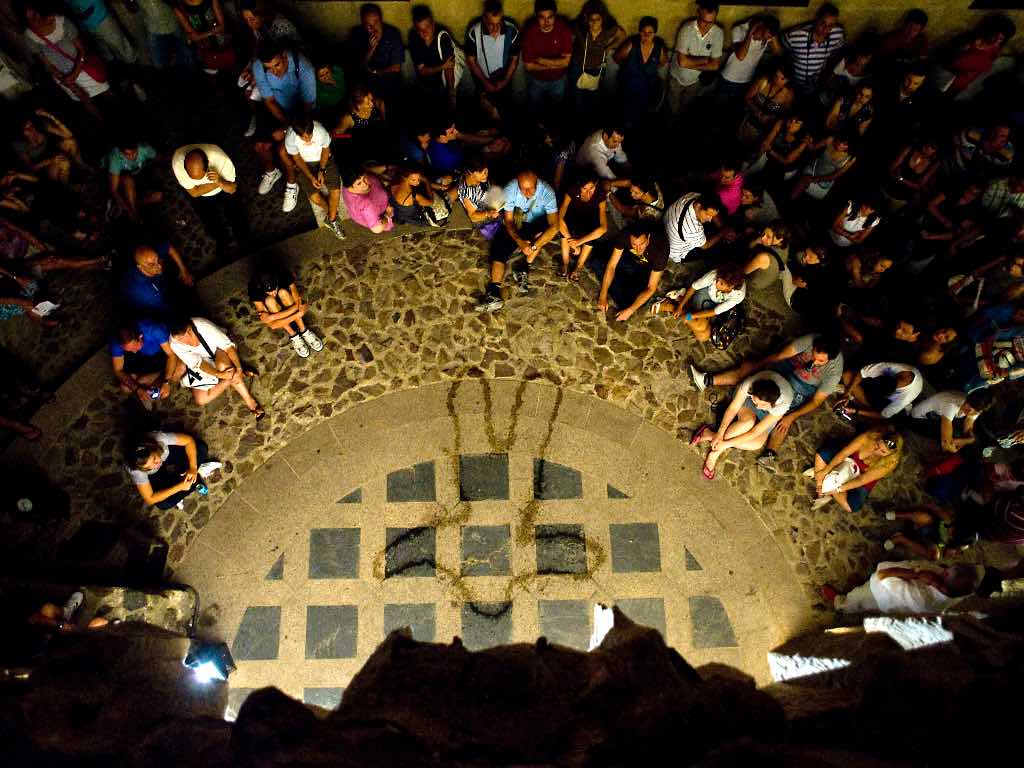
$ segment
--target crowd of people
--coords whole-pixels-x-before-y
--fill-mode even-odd
[[[692,425],[691,445],[707,445],[701,473],[714,481],[721,458],[733,450],[753,452],[763,470],[777,473],[785,440],[798,421],[832,419],[836,436],[805,457],[809,506],[855,512],[897,467],[912,442],[924,451],[935,508],[891,512],[913,528],[887,539],[886,548],[931,561],[981,538],[1024,544],[1024,464],[1000,462],[1024,437],[1017,379],[1024,375],[1024,182],[1013,141],[1021,127],[1019,80],[1006,46],[1017,31],[1009,17],[991,13],[951,40],[932,45],[925,11],[911,9],[895,28],[848,36],[839,7],[826,2],[808,20],[786,29],[767,11],[722,28],[715,0],[700,0],[669,41],[651,15],[626,31],[601,0],[587,0],[572,19],[551,0],[539,0],[521,26],[490,0],[462,31],[441,27],[426,5],[415,5],[406,37],[370,2],[344,45],[319,46],[264,0],[123,0],[143,19],[151,66],[145,66],[104,0],[18,0],[25,49],[62,99],[59,111],[28,94],[12,114],[10,168],[0,181],[0,315],[54,324],[43,278],[52,270],[111,270],[118,312],[109,343],[116,383],[148,409],[185,386],[200,407],[232,389],[257,421],[266,414],[249,389],[256,372],[242,361],[230,334],[204,316],[191,291],[195,276],[165,225],[168,185],[187,200],[224,259],[255,246],[244,199],[280,190],[282,215],[306,201],[320,226],[341,240],[358,228],[377,235],[401,226],[443,228],[460,208],[489,253],[473,311],[511,312],[530,296],[534,268],[585,286],[594,309],[616,323],[643,323],[655,315],[692,333],[692,344],[679,351],[679,372],[697,389],[732,390],[716,424]],[[177,433],[151,432],[129,441],[128,471],[146,504],[177,505],[217,469],[201,440]],[[222,127],[193,126],[188,144],[160,147],[119,118],[171,81],[198,82],[245,126],[229,137]],[[323,350],[295,276],[275,264],[258,263],[248,296],[261,323],[285,336],[300,359]],[[745,311],[750,297],[784,306],[801,331],[776,351],[714,372],[688,363],[745,335],[759,338]],[[82,183],[102,177],[106,210],[98,214],[80,199]],[[109,137],[101,155],[89,155],[71,123]],[[223,145],[240,146],[259,173],[244,179]],[[106,229],[129,224],[114,260],[103,252]],[[33,426],[6,419],[28,438],[39,437]],[[965,585],[962,574],[931,586]]]

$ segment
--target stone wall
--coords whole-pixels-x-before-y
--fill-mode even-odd
[[[976,764],[983,754],[1012,754],[1014,696],[1024,681],[1024,639],[1019,612],[987,624],[963,616],[947,622],[953,641],[921,651],[906,653],[895,643],[879,643],[846,669],[757,689],[751,678],[727,666],[709,665],[694,669],[652,629],[635,625],[616,611],[614,627],[590,654],[573,651],[542,640],[471,653],[457,640],[448,646],[415,642],[402,630],[391,634],[351,683],[337,711],[313,711],[272,687],[250,694],[234,725],[216,717],[224,703],[224,689],[195,687],[174,657],[182,640],[155,634],[96,633],[54,654],[28,693],[2,700],[9,766],[36,765],[217,766],[491,766],[690,765],[883,766]],[[837,643],[863,647],[864,635],[849,632],[823,636],[832,653]]]

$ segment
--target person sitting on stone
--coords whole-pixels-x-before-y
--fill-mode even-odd
[[[858,371],[845,372],[843,378],[846,394],[835,406],[835,410],[841,417],[851,419],[858,416],[868,420],[887,420],[908,411],[921,392],[924,382],[922,375],[915,367],[900,363],[881,362],[864,366]]]
[[[489,168],[485,158],[478,156],[469,158],[459,180],[449,191],[450,196],[461,203],[472,224],[483,233],[493,238],[494,232],[482,230],[485,225],[491,224],[491,230],[499,225],[498,220],[502,215],[503,193],[500,187],[489,183]]]
[[[255,372],[243,366],[240,360],[236,346],[226,333],[208,320],[198,317],[174,318],[169,324],[170,340],[164,350],[168,357],[165,379],[171,380],[180,363],[184,364],[186,370],[180,380],[182,386],[191,389],[196,405],[204,406],[216,399],[230,386],[236,391],[257,421],[265,417],[265,411],[250,393],[245,378],[255,376]]]
[[[811,241],[790,256],[781,274],[783,297],[788,305],[798,314],[813,320],[831,318],[834,313],[833,276],[829,266],[828,249],[824,241]]]
[[[974,426],[977,418],[994,404],[995,398],[991,390],[981,389],[968,394],[957,391],[943,391],[921,400],[912,408],[911,415],[915,424],[939,421],[939,440],[943,451],[947,453],[955,453],[965,446],[975,443]],[[960,437],[955,434],[960,431]]]
[[[582,176],[573,188],[564,193],[559,213],[559,231],[561,235],[561,266],[557,274],[573,282],[578,281],[583,268],[595,242],[604,236],[608,229],[606,202],[600,194],[597,179],[592,177]],[[570,263],[573,256],[577,259],[575,267],[570,268]]]
[[[789,431],[797,420],[819,409],[829,396],[840,388],[844,367],[844,361],[838,338],[824,334],[808,334],[794,339],[777,352],[759,360],[743,361],[738,367],[715,374],[705,372],[692,365],[689,372],[699,392],[713,386],[734,386],[756,372],[766,369],[774,371],[784,377],[793,392],[790,411],[782,417],[772,431],[765,450],[758,458],[758,464],[771,469],[778,451]]]
[[[154,431],[127,440],[125,469],[144,503],[165,510],[184,507],[184,499],[199,488],[202,481],[209,477],[222,467],[221,462],[209,459],[208,448],[205,442],[183,433]]]
[[[677,200],[665,211],[664,225],[669,245],[669,259],[675,263],[681,263],[692,250],[709,247],[709,239],[706,232],[705,226],[717,218],[722,207],[716,196],[688,193]]]
[[[750,240],[748,253],[750,257],[743,268],[748,277],[748,287],[752,290],[761,291],[773,285],[781,278],[789,252],[789,229],[783,220],[777,219],[760,227],[758,234]]]
[[[389,102],[400,96],[402,89],[402,67],[405,57],[405,50],[400,31],[392,25],[384,22],[381,7],[376,3],[363,3],[360,8],[360,24],[350,37],[348,44],[354,55],[355,70],[359,72],[375,92],[382,93]]]
[[[628,184],[629,168],[628,158],[623,148],[625,137],[625,129],[616,122],[606,122],[605,127],[591,134],[581,145],[576,156],[576,164],[587,172],[593,174],[606,181],[618,181],[622,183],[614,186],[624,186]]]
[[[656,293],[668,261],[667,244],[656,222],[641,220],[632,224],[610,241],[604,241],[595,247],[588,264],[601,281],[596,308],[601,312],[608,312],[610,297],[617,309],[615,319],[620,322],[628,320]]]
[[[260,268],[253,276],[249,284],[249,297],[261,322],[269,328],[283,330],[289,337],[292,346],[299,358],[308,358],[311,351],[320,352],[324,346],[320,338],[305,325],[305,316],[310,306],[303,301],[293,274],[282,268]]]
[[[741,264],[723,263],[715,269],[709,271],[692,283],[688,288],[671,291],[662,299],[652,304],[651,313],[671,312],[674,318],[683,317],[697,340],[702,343],[710,340],[712,332],[712,320],[739,305],[746,297],[746,277]]]
[[[136,315],[154,318],[165,318],[172,314],[181,303],[186,289],[194,284],[194,278],[185,264],[179,251],[173,244],[165,241],[154,245],[143,244],[136,247],[133,254],[133,264],[121,274],[118,286],[118,298],[128,311]],[[176,279],[164,268],[167,260],[173,261],[177,272]]]
[[[20,161],[24,170],[31,174],[45,177],[51,181],[66,185],[70,182],[72,168],[85,168],[78,143],[70,129],[50,112],[41,108],[36,110],[22,122],[20,134],[12,144],[12,148]]]
[[[517,252],[524,254],[513,269],[513,277],[520,295],[529,293],[528,281],[530,266],[545,245],[551,241],[558,232],[558,207],[556,195],[550,185],[539,179],[534,171],[526,169],[521,171],[504,189],[503,226],[491,242],[489,257],[489,278],[484,295],[477,307],[477,311],[495,311],[505,305],[500,291],[508,262]]]
[[[18,316],[25,316],[45,328],[53,328],[59,325],[59,321],[44,314],[39,306],[43,298],[40,294],[40,286],[38,282],[27,277],[12,272],[0,265],[0,321],[8,320]]]
[[[615,231],[625,228],[628,223],[641,220],[660,220],[665,211],[665,201],[660,187],[656,180],[648,178],[636,178],[631,180],[627,187],[614,187],[608,191],[607,198],[609,204],[608,212]]]
[[[774,200],[764,184],[759,178],[746,177],[741,192],[741,206],[740,211],[744,224],[755,229],[766,226],[780,219],[779,210]]]
[[[109,269],[112,261],[108,256],[86,257],[71,257],[60,255],[53,246],[41,239],[32,232],[4,217],[0,217],[0,261],[16,272],[29,272],[36,277],[43,277],[51,271],[64,270],[80,270]]]
[[[167,356],[164,350],[170,339],[166,324],[151,320],[141,319],[134,322],[121,323],[109,343],[113,373],[122,392],[134,394],[148,409],[154,400],[168,397],[171,392],[169,380],[179,380],[184,374],[184,367],[179,365],[167,378]]]
[[[91,630],[106,627],[110,622],[107,618],[96,616],[90,619],[82,626],[80,620],[80,613],[85,601],[85,594],[81,591],[74,591],[62,606],[49,602],[44,603],[35,613],[29,615],[27,622],[31,625],[52,628],[61,632],[77,632],[83,629]]]
[[[299,191],[295,164],[283,145],[287,128],[297,116],[311,113],[315,106],[317,83],[316,71],[307,57],[277,41],[268,39],[261,43],[252,65],[253,80],[261,96],[265,110],[258,113],[258,126],[253,139],[253,146],[260,159],[263,172],[257,191],[262,195],[268,194],[282,176],[286,176],[286,184],[281,211],[288,213],[296,207]],[[275,152],[284,172],[274,166]]]
[[[345,239],[345,234],[338,216],[341,188],[337,167],[331,156],[331,137],[323,125],[307,114],[302,114],[293,121],[284,137],[283,148],[310,187],[309,198],[318,219],[322,218],[325,226],[339,239]]]
[[[893,472],[899,464],[903,447],[903,439],[891,426],[882,425],[863,432],[844,445],[840,442],[830,441],[817,450],[814,461],[814,466],[804,471],[804,476],[814,478],[816,497],[811,505],[811,509],[821,509],[834,500],[846,513],[857,512],[863,505],[871,491],[879,481]]]
[[[762,371],[746,379],[740,384],[717,429],[713,430],[709,424],[702,425],[691,437],[690,446],[707,442],[711,444],[701,472],[707,480],[715,479],[717,462],[730,450],[762,451],[770,433],[789,410],[794,394],[791,386],[782,376],[772,371]]]
[[[342,195],[349,217],[354,223],[368,229],[376,235],[394,229],[394,209],[389,203],[388,193],[381,182],[374,174],[357,169],[345,169],[342,173]]]
[[[902,521],[909,524],[905,529],[890,536],[882,545],[886,551],[900,549],[918,557],[937,562],[947,550],[964,550],[977,541],[979,532],[975,516],[932,504],[924,504],[910,509],[887,512],[885,518],[891,521]]]
[[[868,581],[843,595],[829,585],[822,588],[822,596],[827,606],[841,613],[926,614],[942,613],[972,594],[979,588],[985,570],[983,566],[960,564],[946,566],[922,561],[888,561],[879,563]]]
[[[104,163],[107,170],[111,197],[118,210],[133,220],[139,219],[140,208],[160,202],[162,198],[162,193],[152,175],[155,165],[152,161],[157,157],[156,150],[149,144],[141,143],[135,138],[122,137],[105,158]]]
[[[433,178],[450,177],[464,166],[468,148],[473,148],[489,158],[497,158],[506,154],[512,146],[507,139],[498,135],[496,130],[488,129],[473,133],[461,132],[453,120],[447,119],[442,121],[432,130],[426,153]]]
[[[422,171],[415,167],[396,169],[392,183],[388,186],[388,203],[393,212],[393,220],[395,225],[407,224],[415,226],[429,226],[425,211],[433,205],[434,193],[429,182],[425,179]]]

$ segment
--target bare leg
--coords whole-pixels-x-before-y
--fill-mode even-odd
[[[341,196],[341,188],[331,189],[328,195],[328,221],[334,221],[337,219],[338,215],[339,204]]]
[[[505,271],[505,262],[493,261],[490,264],[490,277],[492,283],[501,284],[503,280]]]
[[[277,312],[289,307],[294,306],[294,299],[289,291],[282,289],[278,291],[277,297],[268,297],[268,301],[279,308],[270,310],[270,303],[267,304],[268,309],[272,312]],[[286,332],[290,332],[291,327],[294,326],[297,332],[301,333],[306,329],[302,317],[296,317],[284,328]]]
[[[934,544],[927,544],[913,539],[901,533],[898,533],[890,538],[890,541],[897,546],[908,551],[917,556],[930,560],[938,560],[940,556],[940,551],[938,546]]]
[[[70,270],[85,270],[101,268],[106,264],[106,257],[86,258],[80,258],[62,257],[54,253],[46,253],[31,258],[26,261],[44,273],[55,270],[63,269]]]
[[[560,242],[562,267],[562,271],[567,274],[568,273],[569,265],[571,258],[570,249],[567,238],[563,237]]]
[[[273,143],[264,141],[254,143],[253,148],[259,159],[263,172],[268,172],[273,171],[275,167],[273,158],[274,156],[273,151],[274,147]]]
[[[711,326],[709,321],[704,318],[698,318],[693,320],[685,321],[693,333],[697,341],[704,343],[710,340],[711,336]]]
[[[296,183],[297,166],[286,151],[282,142],[277,144],[277,154],[281,167],[284,171],[287,183]]]
[[[717,386],[732,386],[738,384],[749,376],[754,366],[753,362],[743,361],[738,367],[719,373],[713,375],[712,385]]]

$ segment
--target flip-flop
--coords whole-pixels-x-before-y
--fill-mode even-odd
[[[710,480],[715,480],[716,473],[714,469],[709,469],[707,466],[707,462],[706,459],[702,467],[702,473],[705,479]]]
[[[254,416],[257,423],[265,417],[266,413],[262,406],[256,405],[258,406],[254,409],[249,410]]]
[[[704,424],[690,437],[689,445],[696,446],[700,442],[703,435],[709,428],[709,424]]]

